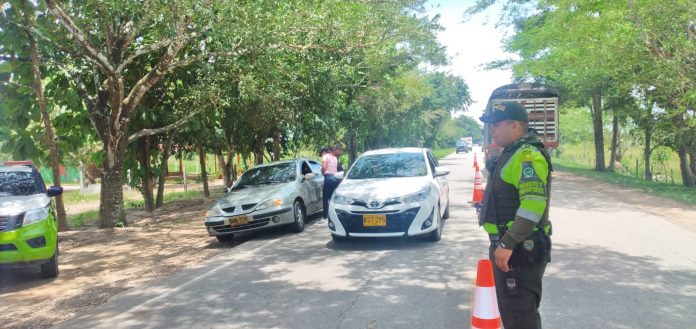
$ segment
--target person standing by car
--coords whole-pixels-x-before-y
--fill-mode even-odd
[[[339,162],[338,159],[342,151],[342,147],[340,144],[336,144],[331,148],[331,152],[325,153],[322,157],[322,173],[324,176],[324,182],[322,194],[323,196],[323,218],[318,221],[319,225],[326,223],[328,216],[328,205],[331,197],[339,182],[335,177],[335,175],[338,171],[338,166]]]
[[[541,328],[541,318],[538,310],[542,293],[542,281],[546,266],[550,260],[551,242],[550,238],[551,226],[549,219],[549,207],[552,167],[549,155],[536,135],[528,131],[528,115],[524,107],[516,102],[505,102],[493,108],[491,112],[481,117],[480,120],[490,125],[494,142],[505,149],[498,158],[489,159],[485,164],[490,177],[484,193],[484,199],[479,219],[479,223],[489,235],[491,242],[489,251],[491,260],[495,263],[494,272],[496,291],[502,321],[505,329],[530,329]]]

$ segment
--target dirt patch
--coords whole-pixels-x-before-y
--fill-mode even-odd
[[[688,230],[692,232],[696,232],[696,206],[686,204],[673,200],[649,194],[648,192],[629,188],[603,182],[565,172],[555,172],[553,178],[569,182],[586,185],[589,190],[601,191],[613,197],[634,207],[638,210],[644,211],[663,218],[678,226]]]
[[[154,279],[166,276],[201,262],[234,246],[220,244],[217,240],[208,236],[200,220],[205,209],[212,199],[196,199],[173,202],[151,213],[140,210],[129,210],[127,216],[132,225],[124,229],[102,230],[93,227],[59,234],[60,262],[60,276],[54,280],[41,279],[38,268],[6,269],[0,271],[0,328],[44,328],[73,317],[106,302],[111,296]]]

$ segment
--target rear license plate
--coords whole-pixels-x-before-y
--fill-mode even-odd
[[[386,215],[381,214],[377,215],[371,215],[373,214],[369,215],[363,215],[363,226],[365,227],[386,226],[387,226],[387,222]]]
[[[230,226],[236,226],[248,224],[249,220],[247,216],[238,216],[234,217],[231,217],[229,220]]]

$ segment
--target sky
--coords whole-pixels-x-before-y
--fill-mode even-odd
[[[487,71],[479,66],[491,61],[510,58],[514,55],[505,52],[502,48],[501,40],[505,37],[504,29],[494,27],[500,16],[500,6],[494,6],[464,22],[464,11],[475,3],[475,0],[430,0],[426,6],[431,17],[440,13],[440,24],[446,29],[439,33],[438,37],[441,44],[447,47],[447,52],[450,57],[451,64],[443,70],[462,78],[467,82],[473,103],[464,114],[476,118],[481,115],[492,91],[499,86],[511,83],[513,73],[509,70],[497,70]]]

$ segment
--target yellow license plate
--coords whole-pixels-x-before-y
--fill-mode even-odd
[[[363,215],[363,226],[365,227],[386,226],[387,226],[387,222],[386,215],[381,214],[379,215]]]
[[[248,224],[249,221],[247,216],[237,216],[229,219],[229,222],[231,226],[236,226]]]

